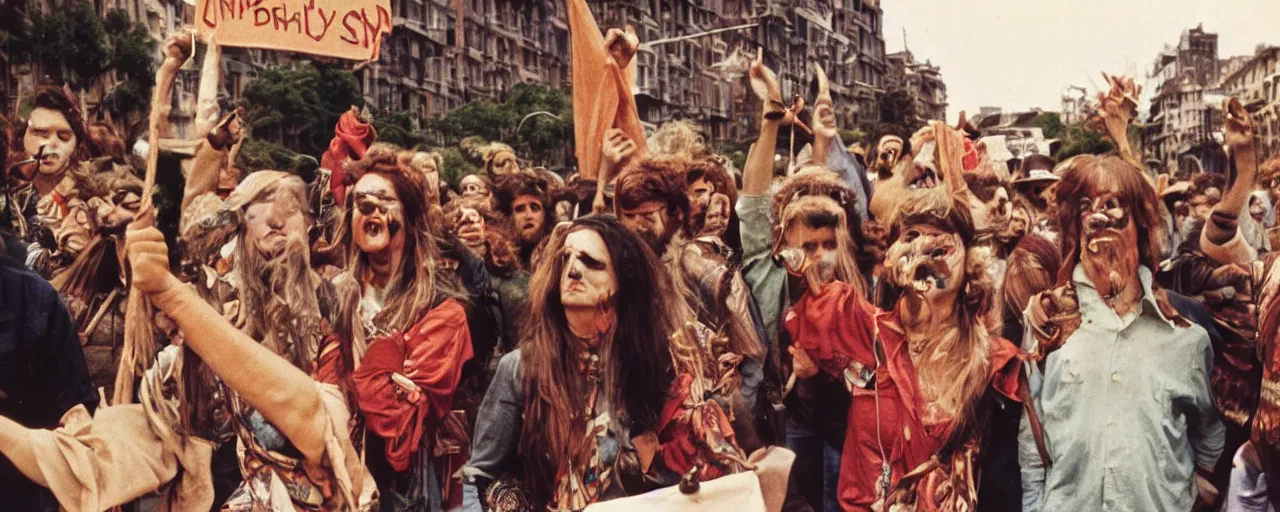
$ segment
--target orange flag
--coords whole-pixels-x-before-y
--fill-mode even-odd
[[[625,69],[619,67],[604,46],[604,37],[584,0],[566,0],[571,34],[571,57],[575,140],[579,171],[582,179],[595,180],[601,164],[601,155],[605,132],[612,128],[620,128],[636,145],[635,158],[643,157],[647,152],[646,142],[632,91],[636,69],[636,59],[632,59]]]

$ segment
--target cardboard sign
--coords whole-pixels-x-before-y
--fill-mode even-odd
[[[218,44],[226,46],[259,48],[298,52],[357,60],[377,60],[381,39],[392,30],[390,0],[197,0],[196,25],[199,30],[215,33]]]

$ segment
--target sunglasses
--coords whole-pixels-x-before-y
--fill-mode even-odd
[[[400,202],[393,200],[385,200],[371,194],[365,193],[357,193],[354,198],[357,211],[366,216],[371,215],[376,211],[385,216],[390,211],[400,208]]]

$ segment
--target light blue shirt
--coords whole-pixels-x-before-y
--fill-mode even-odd
[[[1081,325],[1059,349],[1046,356],[1043,373],[1034,362],[1024,366],[1029,375],[1031,398],[1042,423],[1051,467],[1045,470],[1025,415],[1019,432],[1019,457],[1022,467],[1023,511],[1190,511],[1195,499],[1195,467],[1213,468],[1224,448],[1224,430],[1208,388],[1214,355],[1206,331],[1197,325],[1179,327],[1163,315],[1152,296],[1151,271],[1144,267],[1139,272],[1144,294],[1135,312],[1122,317],[1107,305],[1079,265],[1072,273],[1081,310]],[[1025,336],[1024,350],[1035,350],[1035,336]]]

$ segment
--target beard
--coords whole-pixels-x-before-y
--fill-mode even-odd
[[[312,369],[321,336],[321,317],[317,293],[320,281],[310,266],[310,251],[304,239],[290,237],[275,254],[265,254],[255,249],[245,248],[235,262],[241,281],[241,296],[244,309],[247,313],[246,332],[277,354],[290,360],[295,366],[308,372]]]
[[[1112,299],[1122,295],[1131,281],[1138,273],[1139,255],[1135,244],[1118,231],[1110,229],[1104,229],[1084,236],[1080,260],[1088,276],[1101,296],[1107,299],[1109,304]]]

